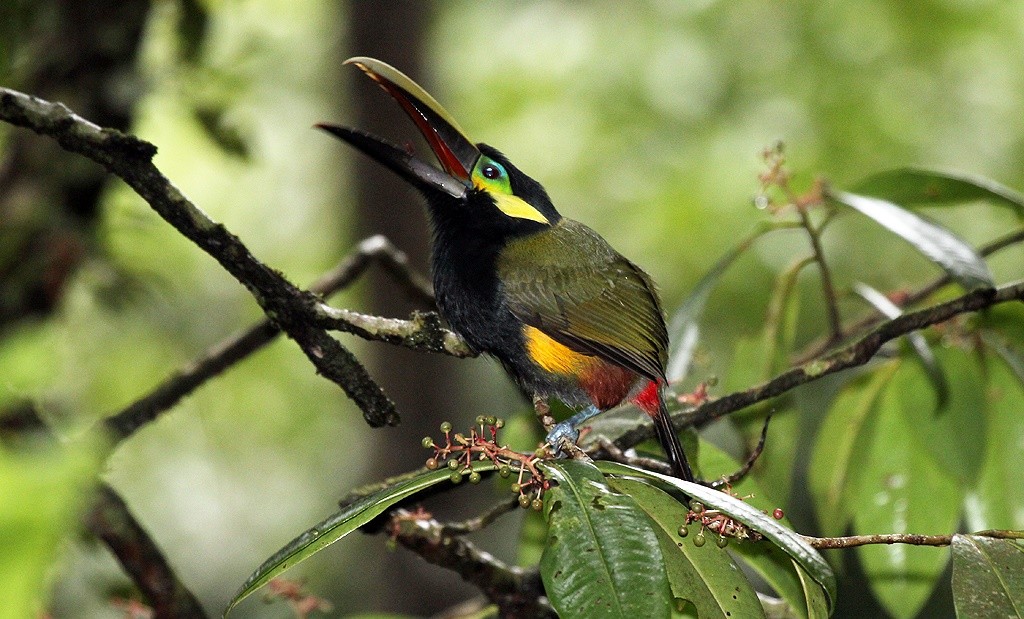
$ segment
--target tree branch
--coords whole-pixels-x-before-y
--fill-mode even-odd
[[[914,312],[907,313],[883,323],[857,341],[832,353],[789,370],[762,384],[709,401],[694,409],[674,414],[682,424],[700,426],[720,417],[782,394],[827,375],[867,363],[884,344],[910,332],[943,322],[957,315],[980,310],[1000,303],[1024,300],[1024,282],[1018,282],[995,289],[975,290],[953,300]],[[668,402],[671,408],[674,399],[670,398]]]
[[[903,544],[923,546],[947,546],[952,543],[953,535],[890,534],[876,534],[874,535],[864,535],[824,538],[802,536],[807,543],[816,549],[832,549],[849,548],[872,544]],[[1001,539],[1024,539],[1024,531],[996,530],[989,530],[972,533],[969,535]]]
[[[160,550],[133,516],[120,496],[108,485],[100,484],[97,498],[86,517],[86,525],[92,533],[106,544],[153,608],[155,617],[192,618],[205,618],[206,614],[197,600],[185,586],[179,581]]]
[[[110,129],[104,129],[74,114],[65,105],[45,101],[10,89],[0,88],[0,119],[51,137],[67,150],[81,154],[102,165],[125,182],[163,218],[181,233],[214,258],[250,292],[270,319],[297,343],[320,374],[339,385],[361,409],[367,422],[373,427],[398,424],[399,415],[394,405],[351,352],[321,328],[313,325],[319,300],[312,293],[300,290],[275,271],[256,259],[242,242],[221,224],[215,222],[188,200],[151,162],[157,147],[135,137]]]
[[[953,282],[952,276],[948,274],[943,274],[919,289],[907,295],[896,304],[903,308],[911,306],[922,301],[943,287]],[[980,247],[978,253],[983,257],[987,257],[1011,246],[1024,242],[1024,229],[1020,229],[996,239]],[[796,357],[796,364],[802,364],[825,353],[830,347],[836,343],[829,335],[816,340],[806,347],[804,351]],[[848,334],[857,333],[879,323],[884,317],[876,310],[852,322],[849,326],[844,328],[844,332]]]
[[[554,612],[546,602],[543,585],[538,570],[509,566],[492,555],[481,550],[463,537],[446,533],[445,526],[432,518],[421,513],[397,510],[392,517],[389,528],[394,539],[429,562],[455,572],[468,582],[478,587],[488,599],[498,606],[500,616],[556,617]]]
[[[154,420],[204,383],[272,341],[282,331],[269,320],[263,320],[243,332],[229,337],[209,349],[201,356],[178,370],[150,392],[104,420],[103,425],[116,443],[128,437],[144,425]],[[375,235],[364,240],[332,270],[317,280],[311,287],[311,291],[324,296],[328,296],[348,286],[375,262],[380,263],[411,295],[433,305],[433,293],[428,282],[409,268],[407,257],[382,235]]]

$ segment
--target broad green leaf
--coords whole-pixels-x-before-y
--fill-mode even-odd
[[[997,338],[1011,351],[1016,351],[1017,359],[1022,359],[1022,350],[1024,350],[1024,304],[1018,303],[1004,303],[986,309],[984,313],[977,315],[979,327],[985,330],[990,337]],[[1024,370],[1020,374],[1024,381]]]
[[[858,211],[908,242],[929,259],[939,265],[956,281],[968,290],[993,287],[994,282],[987,265],[973,248],[949,230],[885,200],[834,190],[829,193],[829,197]]]
[[[79,528],[80,513],[95,481],[99,466],[98,450],[89,443],[76,443],[64,446],[44,444],[26,444],[17,450],[0,446],[0,601],[0,617],[35,617],[44,615],[44,597],[49,588],[46,579],[57,558],[61,545],[69,535],[74,536]]]
[[[743,254],[757,238],[764,234],[764,229],[747,238],[719,259],[694,287],[690,294],[672,315],[668,326],[671,344],[666,373],[669,382],[674,383],[682,380],[686,377],[699,336],[699,321],[711,292],[724,274],[737,258]]]
[[[856,185],[852,191],[859,194],[874,196],[905,205],[936,205],[962,203],[981,200],[1012,208],[1019,216],[1024,216],[1024,195],[991,179],[964,172],[912,167],[907,167],[875,174]]]
[[[973,485],[979,474],[985,458],[987,418],[983,376],[975,353],[955,348],[941,348],[935,351],[938,361],[945,369],[950,388],[950,396],[945,409],[940,412],[937,398],[929,380],[919,364],[903,362],[893,381],[893,392],[897,394],[902,411],[913,431],[912,437],[929,453],[944,471],[964,484]]]
[[[764,379],[771,378],[788,368],[790,364],[789,360],[797,330],[800,308],[797,284],[800,274],[812,261],[808,258],[798,262],[778,276],[765,316],[765,327],[762,335],[767,352],[767,374]]]
[[[793,566],[801,581],[806,597],[805,602],[809,619],[827,619],[830,615],[828,600],[823,593],[821,588],[816,586],[811,580],[809,575],[793,560]]]
[[[676,600],[688,600],[696,607],[699,617],[763,617],[762,608],[755,591],[724,548],[719,548],[714,541],[715,535],[707,532],[707,543],[697,547],[692,540],[700,526],[694,524],[689,527],[691,535],[685,538],[679,536],[679,527],[685,523],[688,509],[676,499],[646,482],[627,478],[609,478],[609,485],[619,491],[632,497],[657,526],[662,553],[666,561],[672,594]]]
[[[549,600],[560,617],[668,617],[671,611],[669,582],[657,535],[650,520],[631,497],[611,491],[599,471],[591,464],[572,460],[548,462],[542,465],[542,471],[553,484],[544,497],[544,513],[548,520],[548,542],[540,563],[541,574]]]
[[[861,493],[864,465],[875,439],[875,414],[879,397],[899,366],[899,362],[889,362],[847,384],[835,399],[817,435],[809,471],[809,481],[819,525],[823,534],[833,536],[844,534],[858,504],[862,502]]]
[[[760,435],[766,415],[772,414],[770,436],[757,466],[753,472],[762,488],[776,501],[785,501],[789,496],[792,484],[799,420],[788,395],[759,403],[735,415],[730,416],[728,422],[749,441]],[[756,338],[743,338],[739,340],[722,388],[724,393],[743,390],[772,377],[768,360],[770,347],[765,342],[771,338],[763,334]]]
[[[699,336],[699,321],[711,292],[734,262],[748,250],[760,238],[775,231],[793,228],[789,222],[772,222],[760,226],[719,259],[694,287],[690,294],[671,316],[668,328],[671,344],[666,373],[670,383],[681,381],[686,377]]]
[[[864,468],[860,498],[854,511],[854,532],[858,534],[899,533],[940,534],[954,531],[959,521],[964,490],[952,477],[940,469],[934,460],[911,435],[922,430],[911,425],[901,407],[900,395],[895,385],[890,385],[879,401],[873,443],[860,465]],[[944,549],[897,544],[887,545],[874,544],[856,548],[873,592],[889,613],[896,617],[914,617],[929,597],[945,567],[948,556]],[[916,365],[902,364],[918,370]]]
[[[922,332],[914,331],[904,336],[923,368],[935,391],[938,401],[938,409],[943,409],[948,401],[949,395],[949,386],[942,368]],[[897,318],[903,313],[901,309],[875,288],[859,282],[854,284],[854,290],[857,294],[890,320]]]
[[[1023,385],[1024,383],[1024,354],[1005,343],[992,334],[983,334],[983,341],[991,348],[992,348]]]
[[[1011,540],[997,539],[971,535],[955,535],[952,544],[953,570],[952,584],[955,608],[959,617],[1024,617],[1024,548]]]
[[[787,607],[792,609],[800,615],[805,614],[805,592],[800,579],[793,568],[793,561],[787,554],[773,544],[759,543],[737,543],[729,546],[733,553],[741,557],[743,561],[769,584],[782,599]],[[732,488],[732,492],[744,498],[745,502],[758,509],[770,513],[783,505],[775,501],[771,494],[762,489],[757,480],[752,475],[748,475]],[[700,460],[702,470],[707,471],[711,480],[737,471],[741,465],[713,444],[707,443],[701,451]],[[777,429],[773,424],[769,431],[769,442],[775,437]],[[784,517],[778,521],[781,525],[792,526]]]
[[[987,385],[985,389],[989,416],[988,433],[983,467],[977,485],[968,497],[965,516],[969,530],[1000,529],[1024,529],[1024,468],[1024,417],[1021,404],[1024,400],[1024,386],[1004,359],[989,355],[986,370]]]
[[[649,480],[659,487],[672,493],[680,493],[698,500],[709,508],[719,510],[756,531],[783,550],[802,567],[823,590],[827,598],[830,611],[834,606],[836,587],[834,575],[830,567],[816,550],[807,544],[800,535],[786,528],[773,518],[739,499],[695,483],[613,462],[597,462],[597,466],[604,474],[627,477],[636,477]]]
[[[438,484],[448,482],[451,471],[446,468],[442,470],[429,471],[380,491],[348,506],[298,536],[264,562],[245,582],[224,611],[224,615],[245,598],[275,577],[361,527],[398,502]],[[491,461],[473,462],[472,469],[479,472],[494,470],[495,466]]]

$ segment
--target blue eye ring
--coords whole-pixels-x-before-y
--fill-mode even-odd
[[[499,164],[492,162],[488,162],[482,166],[481,171],[482,176],[490,180],[498,179],[504,175],[504,171]]]

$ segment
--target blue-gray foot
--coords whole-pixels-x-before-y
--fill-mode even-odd
[[[601,412],[598,408],[592,405],[577,413],[565,421],[555,424],[546,436],[545,443],[553,448],[557,456],[569,452],[574,448],[579,437],[578,427]]]

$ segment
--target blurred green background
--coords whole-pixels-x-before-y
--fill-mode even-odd
[[[156,164],[197,205],[240,237],[257,256],[302,286],[332,266],[366,235],[382,231],[415,255],[421,270],[428,231],[416,195],[311,127],[320,120],[371,128],[401,143],[417,133],[386,96],[341,60],[353,55],[374,55],[405,70],[436,96],[473,138],[492,144],[545,185],[562,214],[587,222],[659,281],[666,307],[673,308],[722,253],[769,215],[753,206],[763,149],[782,139],[799,188],[820,175],[842,188],[875,171],[914,164],[971,171],[1020,189],[1024,181],[1024,4],[981,0],[946,1],[630,2],[419,3],[159,0],[144,13],[137,47],[105,88],[132,101],[130,130],[159,147]],[[438,360],[342,336],[400,404],[403,428],[372,431],[338,388],[320,378],[292,342],[277,342],[212,382],[119,448],[102,474],[119,491],[211,613],[217,615],[246,576],[268,555],[334,509],[337,499],[354,486],[411,468],[424,460],[417,441],[445,418],[459,424],[481,412],[514,416],[527,408],[489,360]],[[48,214],[23,193],[3,195],[4,260],[24,263],[19,237],[61,219],[80,257],[50,307],[0,324],[0,410],[28,400],[68,437],[127,404],[212,345],[261,317],[251,297],[209,257],[182,238],[122,184],[109,182],[91,218]],[[334,602],[336,611],[436,612],[472,591],[406,553],[385,553],[379,536],[348,539],[297,569],[312,590]],[[694,380],[726,375],[737,340],[758,333],[776,273],[808,253],[805,235],[777,234],[740,260],[711,298]],[[937,273],[933,266],[866,220],[845,218],[829,228],[822,242],[840,287],[858,279],[884,290],[914,285]],[[94,542],[63,545],[51,574],[53,617],[117,617],[106,596],[125,581],[113,560]],[[0,84],[48,95],[32,77],[58,50],[41,45],[67,3],[7,1],[0,29]],[[1010,212],[964,208],[930,213],[976,245],[1014,226]],[[376,277],[333,299],[340,306],[404,316],[409,309],[385,278]],[[803,302],[798,340],[808,341],[825,325],[816,276],[800,279]],[[506,560],[514,560],[518,516],[508,518],[481,542]],[[1018,247],[990,262],[998,282],[1019,276],[1024,254]],[[285,606],[248,601],[238,616],[287,617]],[[73,106],[81,93],[54,79],[53,96]],[[76,27],[101,41],[111,35],[86,18]],[[0,148],[31,137],[0,126]],[[450,514],[473,515],[470,507],[452,504]]]

